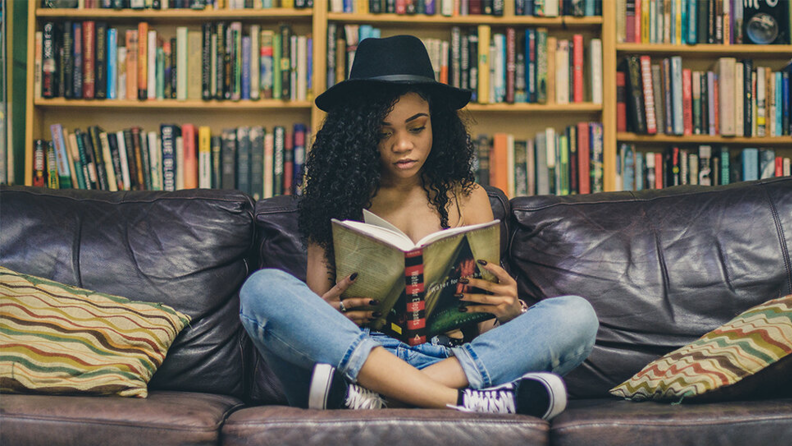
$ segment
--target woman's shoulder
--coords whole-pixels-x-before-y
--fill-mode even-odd
[[[485,189],[478,184],[474,183],[468,188],[463,188],[461,185],[455,189],[459,205],[462,211],[461,213],[465,216],[464,223],[467,225],[491,221],[493,218],[492,210],[488,195]]]

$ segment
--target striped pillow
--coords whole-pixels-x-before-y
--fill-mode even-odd
[[[0,392],[59,394],[83,393],[87,394],[131,396],[143,398],[147,397],[147,383],[163,361],[174,339],[189,322],[189,317],[161,304],[131,301],[121,297],[89,291],[49,280],[17,273],[0,266]]]
[[[775,384],[788,387],[789,370],[792,360],[792,295],[768,301],[748,310],[697,340],[650,363],[630,379],[609,391],[613,395],[637,401],[649,399],[656,400],[680,400],[694,397],[698,400],[735,399],[760,396],[781,390]],[[765,372],[757,379],[749,379],[761,371]]]

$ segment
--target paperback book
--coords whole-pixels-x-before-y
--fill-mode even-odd
[[[359,273],[358,279],[344,292],[346,297],[375,296],[379,304],[367,310],[380,312],[382,316],[370,323],[370,327],[412,345],[420,344],[435,335],[492,318],[493,314],[461,312],[459,308],[462,303],[454,295],[470,291],[470,287],[460,282],[461,278],[473,277],[494,280],[493,276],[476,262],[480,259],[499,264],[500,228],[498,220],[482,224],[458,227],[435,232],[414,243],[408,236],[388,222],[372,213],[364,210],[364,222],[332,219],[335,260],[337,277],[344,277],[355,272]]]

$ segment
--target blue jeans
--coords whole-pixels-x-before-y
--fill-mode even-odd
[[[373,348],[381,346],[418,369],[422,369],[451,356],[457,357],[471,388],[479,389],[510,382],[531,371],[549,371],[562,375],[568,373],[583,362],[593,347],[598,325],[598,320],[591,305],[584,299],[576,296],[557,297],[541,301],[520,316],[480,335],[470,342],[457,347],[449,347],[431,342],[412,347],[380,333],[359,327],[315,294],[304,282],[281,270],[263,269],[250,276],[240,291],[240,317],[243,325],[259,351],[283,385],[290,405],[306,408],[311,372],[316,363],[329,363],[352,382],[356,382],[358,373]]]

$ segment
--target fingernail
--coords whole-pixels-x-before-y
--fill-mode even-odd
[[[455,294],[454,297],[460,299],[464,298],[464,294],[460,294],[462,293],[458,294]]]
[[[458,308],[459,312],[460,312],[464,313],[468,311],[467,307],[465,306],[461,306]]]
[[[460,278],[458,283],[467,284],[469,283],[469,279],[467,278]]]
[[[487,261],[483,259],[479,259],[478,261],[477,259],[477,263],[479,263],[481,265],[487,265],[488,262]]]
[[[376,300],[370,300],[369,303],[369,305],[375,306],[378,305],[378,301]]]
[[[358,273],[356,272],[354,273],[352,273],[350,277],[350,280],[353,281],[358,277]]]
[[[377,318],[381,317],[382,315],[382,313],[377,311],[372,313],[372,317]]]

